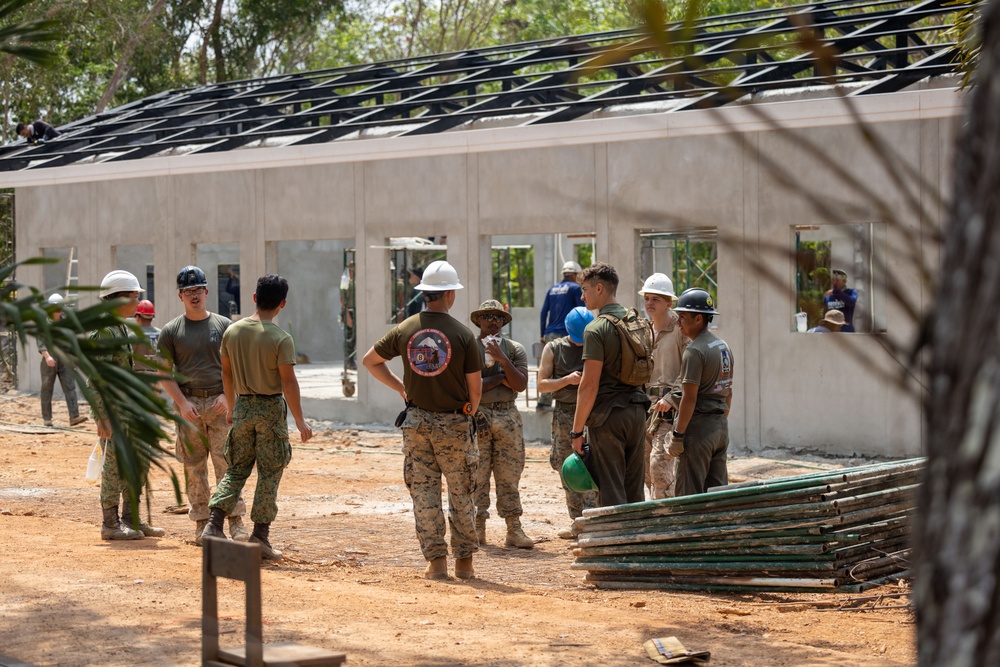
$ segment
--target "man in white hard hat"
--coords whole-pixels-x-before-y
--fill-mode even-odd
[[[411,496],[417,535],[422,553],[428,563],[425,574],[428,579],[448,579],[445,523],[441,497],[441,476],[447,479],[452,553],[455,559],[455,576],[464,579],[474,578],[472,556],[478,550],[473,496],[478,458],[473,418],[482,397],[482,362],[478,341],[471,331],[448,313],[455,303],[456,290],[463,288],[454,267],[444,261],[435,261],[426,267],[417,289],[423,292],[427,308],[400,323],[368,350],[362,362],[376,379],[397,392],[408,407],[396,422],[402,427],[404,448],[404,479]],[[403,357],[403,379],[398,378],[386,363],[397,356]]]
[[[70,426],[75,426],[86,421],[88,417],[80,415],[75,383],[70,367],[56,357],[50,354],[41,338],[37,336],[36,340],[38,350],[42,357],[41,368],[41,388],[40,393],[42,417],[45,426],[52,427],[52,400],[55,381],[58,376],[68,408]],[[55,293],[48,297],[48,305],[54,307],[51,314],[52,320],[57,322],[62,318],[63,314],[62,310],[64,299],[61,294]]]
[[[176,281],[178,296],[184,307],[184,313],[167,323],[160,332],[158,344],[165,366],[181,376],[181,382],[166,377],[161,384],[186,422],[179,428],[176,446],[177,457],[184,464],[189,519],[195,523],[195,545],[202,546],[202,535],[210,516],[209,502],[211,495],[207,463],[211,459],[217,485],[228,470],[225,448],[230,428],[225,415],[232,407],[227,401],[223,385],[222,342],[225,333],[232,324],[230,318],[208,311],[207,304],[209,293],[206,274],[198,267],[190,265],[179,270]],[[240,496],[229,517],[229,533],[233,540],[245,542],[250,538],[242,520],[246,512],[245,501]]]
[[[653,499],[673,497],[676,465],[675,458],[667,453],[667,443],[673,424],[674,408],[670,400],[670,391],[680,372],[682,353],[691,341],[681,332],[678,322],[678,315],[670,308],[676,297],[671,279],[663,273],[654,273],[646,279],[639,295],[643,297],[644,308],[652,323],[654,335],[654,364],[653,375],[647,389],[651,405],[647,420],[646,449],[647,465],[646,484]]]
[[[562,280],[549,288],[542,305],[540,316],[541,342],[546,343],[569,335],[565,325],[565,319],[574,308],[584,305],[581,288],[576,278],[582,269],[576,261],[566,261],[562,268]],[[536,409],[542,411],[552,409],[552,395],[548,393],[539,394]]]
[[[100,499],[103,515],[101,537],[105,540],[126,540],[141,539],[146,536],[161,537],[166,533],[163,529],[151,527],[138,517],[132,518],[133,499],[137,507],[141,506],[140,498],[132,496],[129,487],[119,476],[116,450],[112,439],[111,423],[99,394],[94,391],[90,414],[96,420],[98,433],[105,455],[100,487]],[[136,312],[139,294],[144,291],[134,275],[125,270],[116,270],[107,274],[102,281],[99,296],[104,301],[122,300],[122,304],[116,307],[116,314],[122,319],[133,317]],[[92,339],[111,338],[128,338],[131,334],[124,323],[91,333]],[[111,357],[110,361],[124,368],[131,370],[133,366],[131,345],[124,345]],[[145,481],[149,465],[149,461],[139,457],[136,462],[142,468],[140,477]],[[121,514],[119,519],[119,507],[122,503]],[[93,386],[92,381],[88,381],[88,386]]]

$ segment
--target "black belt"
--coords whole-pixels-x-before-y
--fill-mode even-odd
[[[205,389],[191,388],[182,385],[180,388],[183,395],[191,397],[199,397],[204,398],[216,396],[223,393],[223,387],[221,386],[214,388]]]
[[[502,402],[496,402],[488,404],[483,404],[479,407],[497,410],[500,409],[508,409],[516,407],[516,403],[515,399],[510,401]]]
[[[672,387],[666,386],[660,386],[658,387],[651,387],[647,388],[647,395],[651,398],[661,398],[669,393]]]
[[[566,410],[575,410],[576,406],[576,403],[565,402],[556,400],[555,405],[557,409]]]
[[[282,396],[281,392],[276,394],[237,394],[238,397],[247,398],[252,397],[271,398],[278,397]]]

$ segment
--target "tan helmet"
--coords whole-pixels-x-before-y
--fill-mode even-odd
[[[663,273],[654,273],[646,279],[642,288],[638,293],[641,297],[647,294],[655,294],[669,297],[673,299],[677,298],[673,290],[672,280]]]
[[[107,274],[101,282],[101,288],[99,295],[101,298],[121,292],[144,292],[145,290],[141,288],[137,278],[129,272],[124,270],[114,270]]]
[[[464,288],[460,283],[457,272],[454,267],[445,261],[440,260],[431,263],[424,270],[421,282],[415,286],[415,290],[428,291],[450,291]]]

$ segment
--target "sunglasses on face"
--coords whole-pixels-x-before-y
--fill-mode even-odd
[[[489,322],[498,323],[502,323],[506,320],[503,315],[495,314],[488,314],[486,315],[482,315],[480,319]]]

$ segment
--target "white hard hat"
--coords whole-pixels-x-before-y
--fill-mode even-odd
[[[654,273],[646,279],[642,288],[638,293],[641,297],[647,294],[656,294],[673,298],[677,298],[673,290],[673,285],[671,279],[663,273]]]
[[[421,282],[415,286],[415,290],[428,291],[450,291],[464,288],[459,281],[458,274],[454,267],[447,262],[439,260],[433,262],[425,268],[423,274]]]
[[[121,292],[144,292],[145,290],[141,288],[137,278],[129,272],[124,270],[114,270],[107,274],[102,281],[99,296],[104,297]]]
[[[563,264],[562,271],[563,274],[576,273],[580,273],[582,270],[581,266],[575,261],[568,261]]]
[[[47,302],[52,305],[59,304],[64,302],[64,298],[61,294],[57,293],[53,293],[48,297]]]

